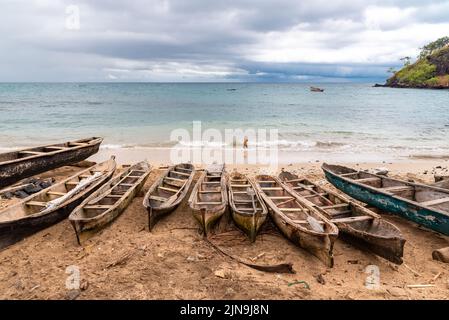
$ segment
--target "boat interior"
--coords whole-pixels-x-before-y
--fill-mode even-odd
[[[350,224],[355,229],[374,234],[378,236],[392,236],[390,235],[400,236],[400,232],[395,227],[388,223],[374,218],[373,214],[369,214],[369,209],[363,207],[346,201],[335,193],[329,192],[325,189],[304,178],[302,179],[288,172],[281,172],[280,177],[286,184],[290,186],[300,195],[320,208],[325,215],[333,222],[338,223]]]
[[[185,163],[186,164],[179,164],[173,167],[173,169],[169,169],[168,173],[164,176],[160,183],[151,193],[148,199],[151,207],[158,207],[162,205],[166,202],[171,198],[175,199],[183,190],[188,181],[194,173],[194,169],[193,165]]]
[[[224,179],[224,171],[216,171],[212,172],[206,170],[205,174],[202,181],[199,181],[199,185],[197,195],[196,193],[195,198],[194,205],[202,207],[207,207],[217,205],[222,205],[226,199],[223,199],[222,179]]]
[[[115,177],[104,186],[101,189],[101,196],[93,199],[85,205],[83,207],[78,214],[84,218],[91,218],[97,216],[110,209],[118,202],[127,195],[128,191],[135,187],[140,181],[143,176],[149,172],[150,168],[146,163],[142,164],[138,164],[131,167],[117,177]]]
[[[38,213],[46,209],[48,202],[64,196],[71,190],[75,188],[82,180],[90,178],[98,172],[104,174],[115,168],[115,161],[109,160],[82,171],[66,180],[56,184],[31,196],[24,202],[11,206],[0,212],[0,221],[7,221],[11,219],[15,219]]]
[[[253,186],[245,175],[235,172],[231,174],[229,181],[229,189],[232,194],[232,198],[230,199],[233,203],[236,210],[242,213],[247,214],[253,214],[256,212],[260,213],[264,212],[264,208]]]
[[[449,211],[449,190],[439,190],[430,186],[422,185],[398,180],[373,174],[363,171],[356,171],[348,168],[337,166],[329,166],[332,172],[340,176],[354,181],[355,182],[375,188],[382,192],[400,197],[419,203],[420,205],[430,207],[434,209],[445,211]]]
[[[315,212],[309,210],[306,206],[302,204],[278,181],[276,181],[274,177],[267,175],[260,175],[256,177],[256,181],[264,195],[272,201],[276,207],[276,209],[293,221],[294,223],[310,230],[315,231],[310,224],[307,219],[310,216],[316,219],[324,228],[325,232],[329,230],[329,225],[322,220],[320,216],[316,215]]]
[[[70,149],[71,148],[81,146],[86,146],[92,141],[99,138],[90,138],[88,139],[78,140],[76,141],[59,144],[38,147],[16,151],[5,153],[0,154],[0,162],[2,162],[20,159],[26,158],[38,155],[42,155],[51,152]]]

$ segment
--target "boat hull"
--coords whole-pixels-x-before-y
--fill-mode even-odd
[[[192,209],[193,217],[197,220],[201,227],[205,236],[209,235],[212,230],[217,223],[220,219],[225,213],[227,208],[227,206],[226,206],[221,209],[213,212],[207,211],[196,210]]]
[[[337,188],[355,199],[376,207],[384,211],[390,212],[417,223],[432,230],[448,235],[449,235],[449,217],[440,213],[414,204],[386,194],[352,183],[328,171],[325,172],[326,179]]]
[[[169,215],[179,207],[180,203],[176,203],[178,204],[169,207],[163,208],[156,208],[148,206],[146,209],[147,209],[148,215],[148,219],[149,231],[152,231],[153,227],[165,216]]]
[[[10,163],[0,164],[0,188],[2,188],[13,184],[23,179],[51,170],[62,166],[79,162],[86,159],[92,155],[98,152],[102,140],[97,143],[65,152],[44,155],[40,157],[35,157],[21,161]]]
[[[31,217],[27,219],[23,219],[4,223],[0,223],[0,249],[3,249],[35,233],[51,226],[63,220],[69,216],[71,212],[89,196],[99,188],[103,184],[100,184],[93,188],[80,197],[65,206],[58,209],[43,216]],[[104,182],[110,179],[110,175]]]
[[[341,239],[361,249],[373,252],[373,253],[394,263],[398,264],[402,264],[403,250],[405,242],[405,239],[398,237],[380,237],[373,233],[362,229],[358,229],[352,225],[341,223],[335,223],[339,229]],[[374,223],[387,226],[388,222],[376,219]],[[379,230],[381,230],[383,226],[379,226]]]
[[[333,246],[338,234],[326,234],[320,235],[307,233],[286,222],[282,217],[269,207],[269,214],[275,224],[285,237],[286,237],[296,245],[304,249],[315,256],[327,266],[327,267],[332,268],[334,264],[333,253]]]
[[[246,214],[242,214],[235,210],[231,209],[232,215],[234,221],[238,227],[240,229],[248,236],[251,242],[255,242],[257,234],[260,228],[266,220],[266,215],[257,215],[255,218]]]
[[[104,215],[102,215],[95,219],[89,220],[70,220],[71,223],[75,231],[78,243],[80,245],[84,242],[92,237],[100,231],[112,223],[116,218],[122,214],[124,210],[128,207],[134,198],[138,195],[146,181],[146,177],[123,199],[117,207],[111,210]]]

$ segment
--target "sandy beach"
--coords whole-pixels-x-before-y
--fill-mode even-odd
[[[219,228],[221,232],[211,237],[211,241],[225,251],[246,261],[259,264],[292,263],[296,274],[279,274],[262,272],[243,265],[219,253],[204,240],[185,200],[177,210],[158,223],[152,232],[148,232],[147,213],[142,205],[142,195],[163,171],[158,169],[161,164],[159,159],[151,162],[155,168],[148,179],[143,191],[114,223],[81,246],[77,244],[74,231],[67,219],[31,236],[0,252],[0,299],[7,299],[447,299],[449,287],[449,265],[432,260],[432,250],[449,246],[449,238],[422,228],[400,217],[384,214],[383,218],[399,227],[405,239],[404,264],[397,266],[368,252],[362,251],[338,239],[334,248],[335,267],[327,268],[317,259],[282,236],[270,220],[265,225],[253,245],[233,223],[229,216],[223,217]],[[433,159],[386,162],[354,162],[345,164],[355,168],[388,168],[391,176],[423,182],[432,183],[434,173],[448,173],[448,159]],[[311,161],[302,163],[289,163],[278,166],[325,184],[320,162]],[[380,288],[368,289],[365,285],[368,275],[367,266],[378,266],[380,273]],[[81,290],[68,290],[65,284],[74,265],[80,271]],[[43,174],[39,177],[55,177],[60,180],[81,169],[69,166]],[[229,172],[236,169],[251,176],[258,172],[258,166],[241,164],[226,166]],[[108,156],[108,152],[101,152],[92,158],[97,161]],[[6,206],[17,200],[0,200],[0,207]],[[118,162],[123,164],[132,159],[131,154],[128,158],[118,157]],[[407,286],[416,284],[432,285],[425,288],[411,288]]]

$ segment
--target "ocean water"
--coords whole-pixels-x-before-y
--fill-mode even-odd
[[[325,90],[324,94],[309,92],[309,84],[203,83],[169,84],[143,83],[4,83],[0,85],[0,149],[7,149],[63,141],[90,136],[104,136],[103,148],[168,148],[177,143],[169,138],[174,129],[183,128],[192,131],[192,121],[201,121],[202,130],[210,128],[217,129],[222,133],[226,129],[277,129],[279,134],[271,142],[249,141],[250,146],[266,147],[275,145],[283,151],[301,152],[353,154],[374,153],[398,157],[407,157],[417,155],[449,155],[449,91],[375,88],[370,83],[356,84],[320,84]],[[213,144],[218,142],[198,141],[183,142],[195,146]]]

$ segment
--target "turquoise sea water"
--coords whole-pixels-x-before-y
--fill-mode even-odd
[[[175,143],[170,140],[170,133],[177,128],[192,129],[192,121],[201,121],[203,129],[214,128],[221,130],[238,128],[247,129],[279,129],[279,136],[274,143],[284,150],[352,153],[375,152],[405,156],[417,154],[449,154],[449,91],[373,88],[371,84],[322,84],[325,93],[314,93],[309,91],[309,84],[250,84],[246,83],[174,84],[136,83],[93,83],[29,84],[0,84],[0,147],[5,149],[91,136],[104,136],[106,147],[170,147]]]

